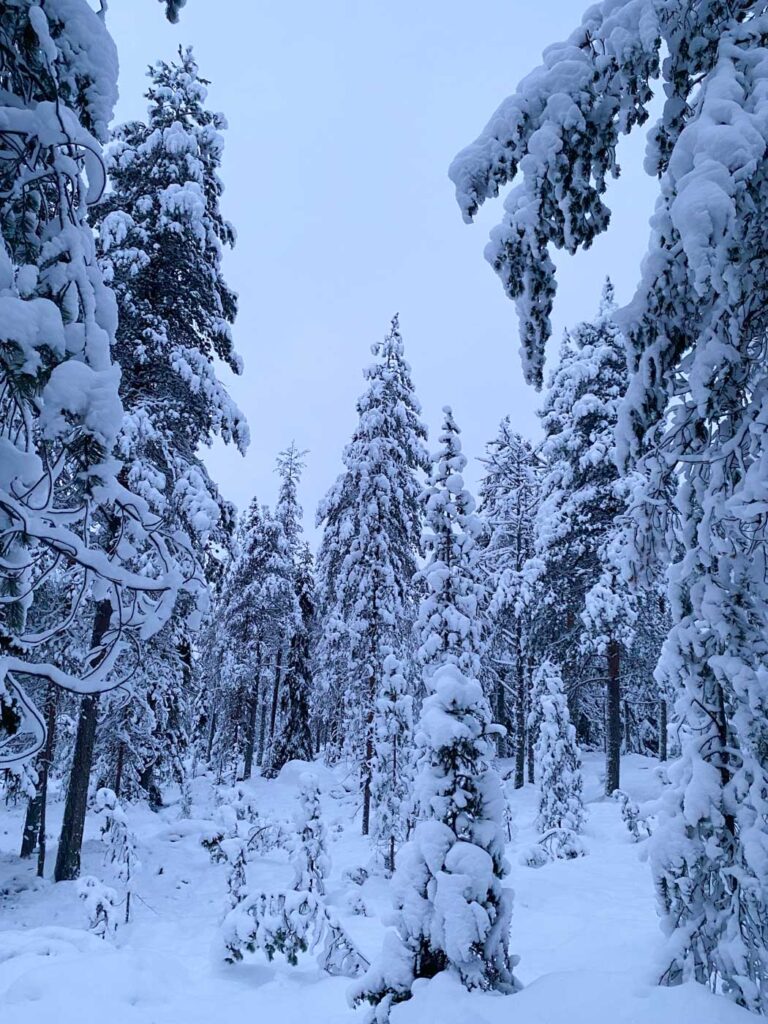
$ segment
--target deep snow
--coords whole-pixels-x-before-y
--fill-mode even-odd
[[[213,806],[208,779],[196,779],[192,822],[180,822],[176,803],[155,814],[142,807],[129,807],[129,817],[138,836],[142,866],[136,882],[133,921],[118,930],[115,942],[102,941],[85,931],[85,914],[74,883],[36,882],[32,863],[18,861],[23,808],[0,808],[0,1021],[4,1024],[209,1024],[213,1021],[252,1020],[291,1024],[351,1024],[366,1014],[347,1008],[348,979],[325,976],[308,953],[295,969],[279,958],[270,964],[259,953],[234,966],[222,963],[219,924],[226,907],[226,864],[213,864],[198,840]],[[522,957],[516,972],[526,987],[521,993],[504,997],[467,993],[446,975],[418,985],[413,999],[393,1010],[392,1024],[663,1024],[747,1024],[755,1018],[698,985],[664,990],[652,985],[661,944],[648,865],[643,860],[644,843],[633,844],[621,820],[618,803],[601,797],[601,757],[587,754],[584,767],[588,819],[584,838],[588,856],[535,869],[519,864],[520,853],[533,842],[537,792],[531,785],[513,795],[517,832],[508,849],[515,898],[511,950]],[[360,835],[353,776],[314,765],[322,790],[332,866],[326,899],[369,960],[377,953],[389,905],[387,880],[373,874],[361,888],[341,878],[346,869],[370,864],[370,847]],[[292,820],[300,776],[306,765],[292,764],[274,781],[258,779],[246,784],[265,816]],[[633,755],[623,759],[623,788],[642,805],[659,791],[655,761]],[[289,888],[293,874],[285,853],[278,850],[256,859],[250,868],[249,882]],[[85,844],[83,870],[113,884],[93,820]],[[355,915],[347,904],[360,895],[370,916]],[[56,835],[62,804],[51,807],[51,832]],[[47,857],[52,869],[56,848]]]

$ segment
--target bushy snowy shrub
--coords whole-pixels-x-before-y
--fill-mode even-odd
[[[355,915],[364,917],[369,916],[369,910],[361,894],[357,892],[353,892],[348,894],[345,900],[345,904],[348,910]]]
[[[356,866],[345,870],[342,875],[342,879],[358,886],[362,886],[367,880],[369,876],[368,870],[364,867],[360,866]]]
[[[320,949],[317,962],[321,968],[331,974],[355,977],[368,967],[368,963],[357,949],[336,918],[325,906],[321,897],[306,891],[287,890],[270,893],[261,891],[247,897],[228,913],[224,921],[223,934],[226,961],[232,963],[243,960],[244,952],[263,951],[270,961],[279,953],[292,965],[297,965],[300,954]]]
[[[135,890],[135,875],[141,864],[139,859],[136,838],[129,825],[124,811],[114,792],[106,787],[98,790],[95,796],[95,810],[102,817],[101,836],[107,847],[107,859],[124,892],[125,913],[124,917],[125,923],[129,923],[131,910],[131,898]]]
[[[424,702],[417,738],[423,750],[416,794],[422,816],[399,856],[392,887],[396,911],[396,931],[387,934],[382,953],[349,995],[353,1003],[370,1002],[383,1020],[392,1004],[410,997],[413,981],[450,968],[466,987],[513,992],[518,987],[512,971],[515,961],[507,949],[512,893],[501,884],[507,867],[504,857],[503,815],[504,803],[499,777],[490,765],[496,729],[491,723],[489,707],[478,681],[465,677],[455,664],[443,664],[430,679],[434,690]]]
[[[118,897],[115,890],[107,886],[93,876],[86,876],[79,880],[77,890],[79,899],[84,902],[87,916],[89,930],[99,937],[105,939],[113,935],[118,926],[117,911]]]
[[[641,816],[638,805],[623,790],[616,790],[613,795],[615,799],[619,801],[622,819],[633,840],[638,842],[651,836],[651,829],[647,820]]]
[[[247,896],[247,878],[246,871],[248,860],[248,849],[246,843],[240,838],[231,838],[223,841],[221,845],[221,849],[228,862],[229,867],[227,877],[228,898],[230,909],[235,907]]]
[[[586,855],[586,849],[579,835],[567,828],[554,828],[546,832],[537,843],[528,848],[520,855],[519,862],[526,866],[537,868],[557,859],[572,859]]]
[[[575,731],[571,723],[559,667],[550,661],[546,661],[535,671],[532,701],[536,707],[539,721],[536,743],[536,758],[539,774],[539,802],[536,823],[537,830],[543,834],[556,833],[559,839],[548,839],[548,845],[555,856],[571,856],[579,844],[567,840],[565,834],[569,832],[577,835],[582,831],[584,823],[584,810],[582,796],[583,783]]]
[[[243,949],[253,953],[260,948],[271,961],[278,952],[291,964],[296,966],[299,954],[305,952],[319,941],[322,924],[321,904],[315,895],[307,891],[286,890],[272,893],[260,892],[243,900],[227,914],[224,923],[224,941],[227,952],[225,958],[229,962],[243,960]]]
[[[394,869],[396,851],[405,839],[408,829],[412,782],[412,740],[413,732],[412,713],[413,697],[408,693],[401,662],[390,651],[384,659],[381,689],[375,705],[374,720],[374,760],[371,783],[372,809],[371,837],[379,856],[390,874]]]
[[[327,852],[326,835],[321,813],[319,787],[315,776],[306,774],[301,777],[299,794],[300,806],[296,815],[296,833],[291,844],[290,856],[294,872],[294,890],[311,892],[321,896],[325,893],[325,879],[330,869],[330,863]]]

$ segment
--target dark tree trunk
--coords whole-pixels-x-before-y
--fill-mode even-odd
[[[92,764],[98,713],[98,694],[83,696],[81,703],[73,759],[68,786],[63,820],[54,874],[55,881],[73,880],[79,876],[82,844],[86,812],[89,782]]]
[[[527,708],[527,692],[524,663],[518,652],[516,660],[516,716],[515,779],[514,784],[516,789],[523,788],[525,780],[526,728]]]
[[[93,694],[82,697],[75,744],[75,749],[70,774],[54,875],[55,881],[72,880],[79,876],[81,851],[85,822],[89,784],[92,765],[98,715],[98,694]],[[97,604],[92,633],[91,648],[98,648],[110,624],[112,609],[110,602],[105,600]]]
[[[260,767],[263,766],[264,759],[266,732],[266,708],[265,701],[262,701],[261,712],[259,716],[259,727],[258,750],[257,760]]]
[[[271,711],[270,720],[269,735],[270,741],[274,739],[276,725],[277,713],[282,672],[282,646],[280,646],[277,652],[275,668]]]
[[[47,732],[44,762],[41,766],[40,787],[41,800],[39,825],[37,874],[40,878],[44,877],[47,842],[46,834],[47,814],[47,797],[49,778],[54,756],[56,739],[56,727],[59,693],[58,688],[52,684],[48,690],[47,721]]]
[[[668,756],[667,741],[667,702],[663,698],[659,703],[659,714],[658,721],[659,737],[658,741],[659,759],[662,762],[666,761]]]
[[[163,804],[161,791],[155,781],[154,775],[155,769],[155,763],[153,762],[144,767],[139,778],[139,782],[142,788],[146,792],[150,809],[154,811],[158,811],[162,808]]]
[[[243,775],[243,779],[250,779],[252,775],[256,740],[258,702],[258,691],[251,696],[249,712]]]
[[[369,716],[370,720],[367,724],[365,744],[365,758],[362,768],[362,784],[363,796],[362,819],[362,835],[367,836],[370,830],[371,793],[373,750],[373,716],[371,711]]]
[[[24,859],[31,857],[37,847],[39,835],[42,799],[39,775],[34,795],[28,800],[20,852],[20,857]],[[40,761],[38,761],[38,773],[40,768]]]
[[[46,738],[44,747],[36,762],[37,780],[35,793],[28,803],[23,834],[20,856],[24,858],[30,858],[41,842],[45,845],[44,835],[48,777],[55,747],[56,714],[58,699],[58,689],[52,682],[47,688],[45,702]],[[45,855],[43,851],[43,867]],[[40,878],[43,874],[39,870]]]
[[[368,707],[365,718],[366,726],[364,761],[362,767],[362,795],[363,799],[362,814],[362,835],[367,836],[370,830],[372,772],[374,752],[374,706],[377,690],[377,682],[375,674],[371,674],[368,684]]]
[[[211,712],[210,726],[208,736],[206,758],[206,763],[210,768],[216,728],[216,715],[215,710]]]
[[[114,789],[114,793],[119,800],[121,794],[122,780],[124,767],[125,747],[124,743],[120,741],[118,748],[115,774]]]
[[[624,704],[624,749],[625,753],[633,753],[632,735],[632,713],[629,703],[625,699]]]
[[[605,745],[606,753],[605,792],[609,796],[620,787],[621,725],[620,645],[614,640],[610,640],[608,650],[608,677],[606,699],[606,711],[605,715],[606,741]]]

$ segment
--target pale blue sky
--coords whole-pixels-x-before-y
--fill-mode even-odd
[[[490,203],[474,226],[463,225],[446,172],[452,156],[479,132],[497,105],[538,61],[543,47],[571,32],[583,8],[572,0],[547,0],[541,3],[489,0],[473,8],[454,0],[298,0],[291,4],[243,0],[189,0],[178,26],[165,24],[158,0],[111,0],[108,17],[121,59],[119,120],[143,115],[146,64],[172,56],[180,43],[193,45],[203,75],[211,80],[209,102],[227,115],[223,212],[238,228],[238,245],[226,261],[226,275],[241,297],[235,334],[247,370],[230,388],[251,422],[252,444],[246,459],[218,445],[207,460],[225,495],[243,507],[254,493],[271,502],[275,495],[274,455],[292,439],[310,452],[302,493],[310,524],[318,500],[341,469],[340,455],[356,421],[354,403],[362,388],[361,368],[370,361],[369,345],[386,332],[391,315],[397,310],[426,422],[434,433],[444,404],[451,404],[462,429],[470,484],[476,485],[483,446],[507,412],[518,430],[536,437],[538,396],[521,380],[515,309],[482,255],[489,229],[501,216],[501,202]],[[640,171],[644,141],[640,134],[619,150],[625,172],[608,201],[615,213],[611,230],[587,253],[561,260],[560,287],[555,314],[555,333],[595,311],[603,277],[612,274],[620,302],[630,299],[647,239],[655,184]]]

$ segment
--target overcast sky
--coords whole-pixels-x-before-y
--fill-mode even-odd
[[[434,436],[443,405],[451,404],[462,431],[470,484],[476,485],[480,468],[476,460],[506,413],[520,432],[536,437],[539,396],[524,384],[519,369],[516,311],[482,254],[489,230],[501,218],[501,201],[489,203],[474,226],[463,225],[446,172],[453,155],[476,136],[500,102],[538,61],[543,47],[566,36],[578,22],[582,5],[571,0],[487,0],[471,9],[464,0],[295,0],[291,4],[256,0],[189,0],[178,26],[165,24],[158,0],[111,0],[108,15],[121,59],[119,120],[143,116],[146,65],[173,56],[179,44],[193,45],[202,74],[211,80],[209,105],[227,115],[223,210],[239,232],[236,249],[226,258],[225,274],[241,298],[235,337],[247,369],[229,385],[250,423],[252,442],[246,459],[218,445],[206,459],[224,494],[242,508],[254,494],[271,503],[275,495],[274,457],[292,439],[310,452],[301,495],[311,527],[317,502],[341,469],[340,454],[356,423],[355,402],[364,385],[360,371],[371,362],[370,345],[386,333],[391,315],[397,311],[425,418]],[[554,321],[556,343],[564,328],[595,312],[603,277],[611,273],[620,303],[631,297],[646,242],[655,186],[641,171],[644,140],[639,133],[619,153],[625,172],[608,199],[614,215],[611,230],[587,253],[562,260]]]

